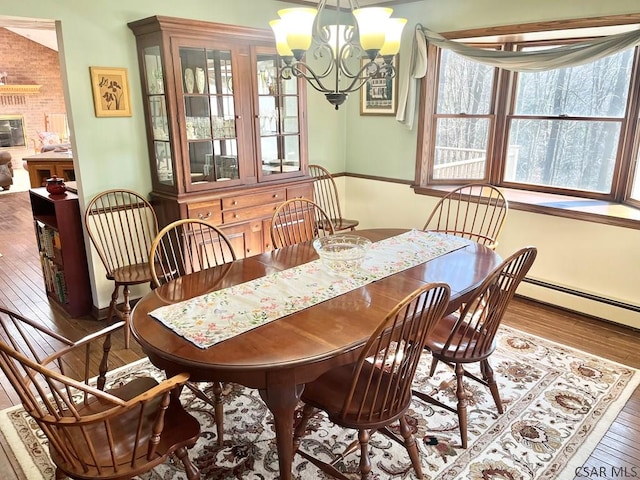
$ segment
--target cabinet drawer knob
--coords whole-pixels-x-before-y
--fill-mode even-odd
[[[240,216],[237,214],[238,213],[234,214],[234,218],[238,218]]]
[[[273,194],[273,198],[278,198],[278,194]]]
[[[202,220],[206,220],[210,218],[213,212],[209,211],[205,214],[207,215],[204,215],[201,213],[198,214],[198,219]]]
[[[238,201],[237,203],[237,200],[234,200],[230,203],[233,205],[237,205]]]

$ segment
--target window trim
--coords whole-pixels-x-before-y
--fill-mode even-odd
[[[609,30],[636,28],[640,28],[640,13],[631,14],[504,26],[455,31],[442,33],[445,38],[462,40],[485,45],[488,41],[506,43],[513,43],[525,41],[528,33],[544,33],[547,40],[556,38],[569,41],[599,35],[596,30],[605,27]],[[629,160],[616,167],[616,174],[612,180],[611,194],[567,190],[559,195],[596,199],[640,207],[640,199],[635,200],[630,198],[632,182],[640,149],[640,129],[633,129],[638,122],[638,112],[640,100],[640,86],[633,79],[640,78],[640,61],[636,60],[633,65],[631,85],[627,102],[628,115],[622,119],[618,161],[625,158]],[[436,104],[440,69],[431,67],[440,63],[440,49],[428,44],[429,69],[420,86],[420,103],[418,129],[418,143],[416,153],[416,172],[415,177],[416,191],[424,192],[453,184],[451,180],[432,180],[433,162],[432,153],[435,143]],[[488,165],[485,178],[455,183],[474,183],[485,181],[496,183],[496,178],[501,180],[504,161],[507,124],[513,116],[510,112],[512,94],[494,97],[493,126],[494,132],[490,136],[486,151],[489,157],[500,157]],[[516,88],[513,76],[501,69],[497,69],[492,96],[499,90]],[[551,194],[546,187],[528,186],[501,181],[499,186],[510,189]],[[540,40],[535,40],[530,43],[545,43]]]

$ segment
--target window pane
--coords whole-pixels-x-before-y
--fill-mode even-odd
[[[495,69],[489,66],[474,62],[448,50],[443,50],[441,58],[439,83],[438,90],[437,113],[444,114],[486,114],[490,113],[492,87]]]
[[[620,122],[554,120],[514,119],[511,123],[504,179],[505,181],[597,192],[610,193],[620,132]]]
[[[437,127],[433,175],[433,179],[485,179],[488,138],[490,127],[490,120],[486,118],[437,118],[436,123]]]
[[[518,76],[515,114],[530,115],[608,117],[620,118],[624,116],[627,100],[632,64],[632,49],[580,66],[533,73],[522,73]]]

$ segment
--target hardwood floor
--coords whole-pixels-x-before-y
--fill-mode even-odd
[[[27,192],[0,194],[0,263],[0,304],[31,318],[37,319],[70,338],[75,339],[104,327],[106,323],[90,318],[71,318],[58,307],[52,305],[46,297]],[[640,333],[625,327],[604,322],[517,297],[508,310],[503,322],[518,329],[616,361],[640,369]],[[585,464],[591,475],[585,469],[577,478],[611,478],[623,476],[640,476],[640,447],[637,440],[640,436],[640,387],[634,393]],[[124,349],[122,334],[116,334],[111,356],[112,367],[123,365],[143,356],[141,349],[134,341],[130,350]],[[19,402],[3,374],[0,374],[0,408],[6,408]],[[15,473],[11,475],[4,465],[13,465],[7,455],[8,448],[0,442],[0,468],[8,480],[18,478]],[[608,476],[594,475],[591,468],[595,468],[596,473],[606,471]]]
[[[107,324],[103,321],[97,321],[91,317],[71,318],[58,306],[49,301],[46,295],[29,199],[28,192],[0,194],[0,272],[0,305],[15,311],[29,318],[36,319],[70,339],[77,339],[102,328]],[[130,350],[124,349],[122,333],[114,335],[110,360],[113,368],[129,363],[144,356],[140,348],[134,341]],[[3,374],[0,374],[0,410],[20,402]],[[51,353],[53,347],[44,345],[44,349]]]

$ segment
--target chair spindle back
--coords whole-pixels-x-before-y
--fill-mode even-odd
[[[301,198],[289,200],[280,205],[276,210],[272,218],[271,235],[273,243],[275,248],[292,245],[329,235],[334,234],[334,227],[326,212],[321,207],[311,200]]]
[[[129,190],[109,190],[99,194],[90,201],[85,213],[85,224],[91,239],[107,271],[108,276],[117,269],[148,262],[151,245],[158,232],[158,222],[152,206],[147,200],[137,193]]]
[[[150,267],[154,284],[159,286],[176,278],[236,260],[236,255],[230,241],[222,231],[208,222],[194,219],[183,219],[172,223],[163,228],[154,240],[151,248],[150,259]]]
[[[468,302],[460,312],[460,316],[451,332],[442,350],[445,352],[454,353],[457,358],[472,361],[478,358],[487,358],[495,348],[495,335],[500,325],[507,307],[513,297],[518,286],[532,265],[537,255],[537,249],[533,247],[525,247],[504,260],[485,280],[477,289],[477,294],[472,301]]]
[[[362,424],[386,421],[400,415],[405,411],[411,400],[411,384],[422,353],[425,340],[431,329],[443,315],[449,302],[450,290],[448,285],[441,283],[428,284],[409,295],[393,309],[389,313],[372,334],[355,366],[352,384],[342,409],[342,421],[353,421]]]
[[[439,200],[422,229],[436,231],[463,237],[493,248],[497,245],[497,240],[501,232],[508,210],[508,202],[501,192],[495,187],[489,184],[471,184],[457,188]]]

